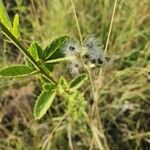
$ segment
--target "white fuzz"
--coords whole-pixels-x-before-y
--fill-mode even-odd
[[[89,56],[90,60],[95,60],[96,63],[100,57],[101,60],[103,60],[103,48],[102,44],[98,44],[101,43],[97,40],[99,39],[97,39],[93,36],[90,36],[86,38],[84,42],[84,46],[87,50],[87,55]]]
[[[71,40],[70,40],[67,42],[66,43],[62,49],[63,53],[68,57],[71,57],[77,53],[79,53],[81,48],[78,42]]]
[[[90,49],[94,47],[99,47],[99,42],[95,37],[91,35],[92,36],[88,36],[84,41],[84,46]]]
[[[103,46],[99,40],[93,36],[90,36],[86,38],[83,43],[83,48],[79,42],[72,39],[68,40],[65,44],[62,49],[62,51],[67,59],[68,56],[69,63],[68,67],[67,67],[71,75],[75,76],[85,69],[84,67],[87,67],[92,68],[98,66],[103,66],[108,65],[108,66],[113,63],[114,59],[106,56],[104,56],[103,50]]]
[[[78,73],[79,75],[79,72],[82,66],[77,62],[75,62],[77,61],[73,62],[68,65],[68,69],[71,75],[76,76]]]

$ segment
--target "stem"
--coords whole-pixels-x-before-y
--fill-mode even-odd
[[[68,125],[68,138],[70,150],[74,150],[72,142],[71,133],[72,129],[71,122],[69,122]]]
[[[46,147],[50,147],[51,145],[52,137],[62,123],[65,118],[67,117],[68,113],[69,112],[66,112],[59,121],[51,132],[48,136],[44,143],[42,147],[42,150],[46,149]]]
[[[0,20],[0,27],[2,31],[14,44],[31,62],[42,75],[44,77],[54,84],[56,84],[56,81],[52,78],[54,77],[48,76],[50,75],[46,73],[44,69],[40,66],[38,64],[35,60],[24,47],[16,38],[7,28]]]
[[[128,140],[132,140],[137,138],[150,137],[150,132],[145,132],[147,133],[138,133],[132,136],[131,137],[130,135]]]
[[[110,38],[110,37],[112,30],[114,19],[117,6],[117,4],[118,0],[115,0],[114,7],[113,6],[113,11],[111,19],[111,21],[109,29],[106,43],[104,52],[104,56],[105,56],[107,51]],[[99,98],[99,89],[101,88],[102,84],[102,70],[103,72],[102,67],[99,72],[98,79],[97,78],[98,84],[98,85],[95,90],[95,96],[96,94],[95,101],[95,107],[96,105],[95,109],[95,112],[97,116],[99,116],[97,107],[97,103]],[[109,145],[108,147],[107,139],[104,133],[105,133],[103,127],[102,122],[100,117],[97,117],[97,120],[99,120],[99,124],[100,128],[101,131],[104,136],[103,137],[104,143],[106,150],[109,150]]]
[[[48,63],[54,63],[67,61],[71,60],[71,57],[66,57],[68,58],[61,58],[45,61],[47,62],[43,62],[47,64]]]
[[[79,24],[79,22],[77,16],[75,7],[74,2],[75,1],[71,0],[71,3],[74,15],[77,27],[77,28],[79,35],[80,41],[83,48],[83,41],[81,31]]]
[[[114,21],[114,19],[116,11],[118,0],[115,0],[115,1],[112,14],[111,19],[111,20],[108,33],[107,39],[104,51],[104,56],[106,56],[107,51],[110,38],[110,36],[111,34]],[[99,72],[98,79],[97,80],[99,81],[101,77],[102,73],[102,67]]]
[[[43,35],[40,24],[37,14],[35,5],[34,0],[31,0],[32,10],[33,16],[35,17],[35,21],[37,24],[37,28],[39,32],[39,34],[41,38],[42,42],[43,40]]]
[[[109,42],[111,33],[114,20],[114,18],[116,10],[118,0],[115,0],[114,7],[113,6],[113,11],[111,21],[108,34],[105,48],[104,53],[105,56],[108,48],[108,46]]]

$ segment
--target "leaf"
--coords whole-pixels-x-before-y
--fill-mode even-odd
[[[46,90],[50,90],[50,89],[54,88],[54,84],[50,83],[47,83],[47,81],[44,85],[44,89]]]
[[[28,67],[24,65],[11,65],[13,66],[8,66],[0,69],[0,77],[21,77],[31,75],[33,72],[33,70],[32,70]]]
[[[50,107],[52,103],[55,98],[56,94],[56,90],[55,87],[53,87],[47,90],[44,90],[40,95],[38,98],[34,107],[34,115],[35,119],[39,119],[43,117],[43,116],[47,111]]]
[[[79,75],[73,79],[70,83],[70,88],[74,90],[80,88],[84,83],[86,79],[87,81],[87,75],[85,74],[81,74]]]
[[[66,41],[69,37],[67,36],[62,36],[56,39],[51,43],[46,46],[43,53],[43,59],[44,61],[51,60],[59,58],[62,58],[63,56],[63,52],[62,54],[61,48]],[[52,72],[53,70],[53,68],[56,63],[49,63],[45,64],[45,66],[48,70]]]
[[[59,82],[59,84],[65,88],[69,88],[69,85],[65,78],[62,76],[61,75]]]
[[[31,56],[37,61],[39,61],[42,57],[43,50],[39,44],[37,42],[33,41],[30,45],[30,46],[28,50]],[[34,65],[30,62],[30,59],[29,61],[27,57],[25,60],[27,66],[28,66],[33,69],[35,69]]]
[[[2,0],[0,0],[0,21],[10,30],[12,30],[12,26],[8,15],[6,9]]]
[[[19,15],[17,13],[14,18],[13,25],[13,30],[12,30],[14,35],[17,39],[20,38],[19,24]]]
[[[26,66],[27,66],[33,70],[36,70],[35,66],[32,64],[32,61],[31,63],[29,59],[25,57],[25,62]]]
[[[30,46],[29,49],[30,54],[32,55],[35,60],[38,60],[42,58],[42,55],[43,51],[41,47],[37,42],[33,41]]]
[[[44,55],[43,53],[44,60],[49,60],[50,58],[53,59],[52,55],[56,54],[55,55],[54,58],[60,58],[58,57],[62,55],[60,49],[64,43],[68,40],[68,36],[64,35],[66,36],[62,36],[56,39],[51,43],[46,46],[44,50]],[[58,51],[59,49],[59,53]]]
[[[58,83],[58,89],[61,94],[67,94],[66,91],[69,91],[69,85],[65,78],[61,76]]]
[[[84,97],[84,94],[76,90],[70,95],[69,94],[68,100],[68,104],[67,108],[69,112],[71,117],[74,121],[81,120],[83,118],[87,103]]]

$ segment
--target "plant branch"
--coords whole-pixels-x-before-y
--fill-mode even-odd
[[[0,27],[3,33],[11,40],[22,53],[27,57],[36,68],[42,75],[44,77],[54,84],[56,84],[56,81],[52,78],[54,77],[52,77],[44,71],[44,69],[40,66],[39,65],[35,60],[24,47],[15,37],[7,28],[0,20]]]

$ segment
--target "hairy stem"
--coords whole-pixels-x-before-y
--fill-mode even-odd
[[[15,37],[7,28],[0,20],[0,27],[2,31],[14,44],[31,62],[42,75],[44,77],[54,84],[56,84],[56,81],[52,78],[54,77],[52,77],[44,71],[44,69],[40,66],[39,65],[35,60],[24,47]]]

